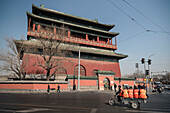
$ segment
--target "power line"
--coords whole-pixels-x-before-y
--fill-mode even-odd
[[[152,20],[146,16],[136,8],[129,3],[125,0],[123,0],[123,1],[135,10],[139,13],[144,17],[147,19],[156,26],[164,32],[161,33],[170,33],[170,32],[168,32],[165,30]],[[157,30],[156,32],[158,32]]]
[[[168,33],[166,34],[170,35],[170,32],[158,31],[151,30],[147,30],[147,32],[151,32],[158,33]]]
[[[162,33],[168,33],[166,34],[170,35],[170,32],[165,31],[165,30],[158,25],[150,19],[144,15],[134,7],[124,0],[123,1],[132,7],[142,15],[146,18],[148,19],[154,24],[162,30],[164,31],[156,31],[148,29],[146,29],[143,25],[138,22],[124,11],[115,4],[110,0],[108,0],[111,4],[117,8],[128,17],[142,28],[146,31],[143,31],[134,35],[127,38],[123,40],[119,41],[119,43],[120,43],[133,38],[136,36],[140,35],[146,32]]]
[[[143,25],[138,22],[133,18],[125,12],[115,4],[110,0],[108,0],[109,2],[117,8],[128,17],[142,28],[143,28],[146,32],[147,30]]]
[[[140,35],[148,31],[143,31],[141,32],[127,38],[123,40],[119,41],[119,45],[122,41],[123,42],[130,39],[135,38],[135,37]]]

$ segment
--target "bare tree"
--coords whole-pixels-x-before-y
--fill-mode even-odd
[[[143,72],[139,70],[140,71],[137,71],[130,75],[127,75],[128,78],[141,78],[142,77],[143,78],[145,76]]]
[[[1,71],[9,72],[13,72],[17,78],[21,79],[25,78],[26,74],[26,63],[24,64],[22,64],[22,59],[21,61],[22,54],[23,56],[24,47],[23,43],[20,43],[19,47],[21,48],[17,49],[16,44],[15,46],[14,40],[15,39],[6,37],[5,39],[7,43],[7,48],[6,50],[2,49],[1,48],[0,57],[0,61],[3,62],[1,67],[0,68]],[[28,62],[29,59],[24,60],[27,62]]]
[[[71,52],[69,50],[70,46],[71,45],[65,42],[65,37],[67,36],[67,32],[65,27],[63,25],[62,27],[57,29],[56,31],[56,35],[53,34],[53,29],[48,27],[45,28],[44,32],[40,34],[40,36],[35,39],[37,39],[42,50],[42,54],[41,52],[40,56],[41,57],[37,56],[37,61],[34,65],[40,66],[41,67],[46,70],[46,76],[48,82],[50,78],[50,77],[55,75],[57,71],[63,68],[63,61],[68,59],[64,58],[69,54],[70,56]],[[59,57],[54,57],[57,56]],[[69,62],[71,62],[70,60]],[[44,38],[45,37],[47,38]]]

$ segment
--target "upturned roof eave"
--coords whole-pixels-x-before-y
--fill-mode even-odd
[[[95,50],[89,49],[81,48],[74,46],[73,47],[69,47],[69,50],[72,51],[79,51],[80,50],[82,52],[87,53],[100,55],[109,56],[117,57],[118,59],[122,59],[128,57],[128,55],[119,54],[114,52],[110,52]],[[22,44],[32,46],[42,47],[40,46],[42,45],[38,44],[40,42],[36,41],[27,40],[23,41],[19,40],[14,40],[15,44],[17,45],[18,44]]]
[[[51,9],[45,8],[40,8],[36,6],[33,4],[32,5],[32,10],[34,8],[45,11],[50,12],[57,14],[63,15],[64,16],[73,18],[85,21],[89,22],[100,25],[107,27],[108,27],[109,30],[113,28],[115,25],[111,25],[99,23],[93,20],[84,18],[82,17],[80,17],[68,14],[61,12]]]
[[[119,33],[105,31],[93,28],[91,28],[87,27],[74,24],[70,23],[57,20],[56,20],[49,18],[39,16],[28,12],[27,13],[28,18],[30,16],[31,16],[35,18],[46,20],[58,23],[62,23],[63,24],[72,26],[81,28],[90,30],[99,32],[109,34],[107,35],[112,35],[112,37],[119,35]],[[109,37],[108,36],[108,38],[109,38]]]

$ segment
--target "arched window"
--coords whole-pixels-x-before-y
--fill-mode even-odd
[[[103,83],[104,84],[104,88],[105,90],[109,90],[110,88],[110,80],[108,78],[104,78]]]
[[[57,74],[61,75],[62,74],[67,74],[67,73],[66,69],[62,68],[58,68],[60,69],[57,69]]]
[[[97,78],[97,70],[95,68],[92,73],[92,76],[96,76]]]
[[[86,71],[84,66],[80,65],[80,76],[86,76]],[[74,76],[78,76],[78,66],[79,65],[75,66],[74,71]]]

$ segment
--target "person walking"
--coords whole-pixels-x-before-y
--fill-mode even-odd
[[[47,91],[48,95],[50,92],[50,85],[48,84]]]
[[[117,85],[114,83],[114,89],[116,93],[116,91]]]
[[[60,92],[60,85],[58,85],[57,88],[57,92],[61,93]]]

